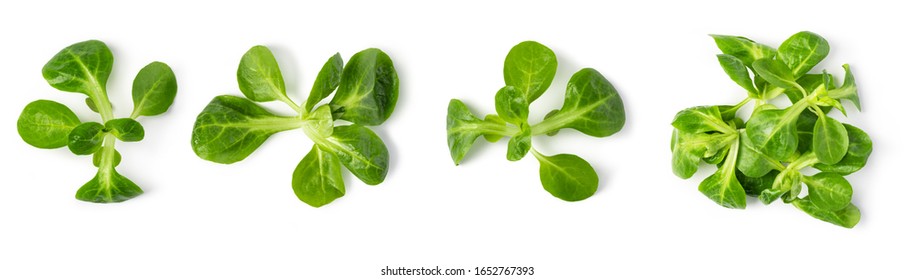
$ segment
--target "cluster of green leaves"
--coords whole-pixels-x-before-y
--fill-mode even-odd
[[[622,100],[610,82],[596,70],[589,68],[582,69],[573,75],[568,83],[563,106],[548,113],[542,122],[532,125],[528,121],[530,104],[545,92],[554,78],[557,68],[557,59],[552,50],[537,42],[527,41],[514,46],[506,57],[503,72],[506,85],[495,94],[496,114],[491,114],[482,119],[476,117],[462,101],[455,99],[450,100],[447,118],[447,137],[452,159],[456,165],[460,163],[476,139],[481,136],[491,142],[496,142],[505,137],[509,137],[507,159],[511,161],[521,160],[530,150],[540,163],[540,177],[544,189],[556,197],[568,201],[579,201],[592,196],[598,188],[598,176],[589,163],[576,155],[566,154],[547,156],[532,148],[532,136],[546,134],[550,136],[555,135],[561,128],[570,128],[595,137],[607,137],[617,132],[624,126],[625,116]]]
[[[224,95],[215,97],[198,116],[194,125],[191,143],[195,152],[200,158],[218,163],[229,164],[245,159],[274,133],[300,128],[314,143],[312,149],[300,162],[293,173],[292,186],[297,198],[314,207],[323,206],[344,195],[345,188],[341,170],[341,164],[367,185],[377,185],[384,180],[388,170],[389,153],[382,139],[366,126],[381,125],[393,112],[398,96],[399,81],[391,59],[379,49],[366,49],[354,55],[345,65],[339,53],[332,56],[323,66],[306,101],[301,104],[294,103],[287,95],[284,79],[274,56],[266,46],[254,46],[242,58],[236,73],[239,87],[246,98]],[[282,101],[296,113],[293,117],[274,114],[253,102]],[[336,91],[328,104],[316,105]],[[351,125],[335,126],[337,120],[350,121]]]
[[[848,100],[860,111],[860,107],[855,80],[847,64],[843,66],[846,75],[841,86],[837,86],[832,76],[825,71],[818,73],[808,73],[827,56],[830,47],[825,39],[811,32],[800,32],[787,39],[776,49],[742,37],[718,35],[712,35],[722,54],[717,55],[720,65],[731,79],[748,92],[748,97],[736,105],[702,106],[685,109],[676,115],[672,124],[675,128],[671,143],[673,155],[672,165],[675,174],[685,179],[694,175],[701,161],[718,166],[718,170],[700,183],[698,190],[723,207],[743,209],[746,205],[747,195],[758,197],[761,202],[768,205],[779,198],[818,219],[848,228],[854,227],[860,219],[860,212],[852,202],[852,187],[844,177],[861,169],[865,164],[872,150],[872,143],[868,135],[857,127],[839,122],[828,115],[833,107],[845,115],[846,111],[840,100]],[[751,100],[756,103],[746,124],[737,114],[738,110]],[[785,108],[779,108],[769,102],[784,94],[793,104]],[[821,171],[810,177],[801,171],[809,166]],[[805,185],[807,195],[801,197]]]
[[[145,134],[143,126],[135,119],[141,116],[154,116],[166,112],[177,94],[177,84],[175,76],[170,67],[160,62],[152,62],[140,70],[133,82],[132,94],[134,108],[129,118],[115,118],[107,95],[106,86],[113,64],[113,54],[102,41],[90,40],[66,47],[53,57],[42,69],[43,76],[52,87],[62,91],[85,94],[88,107],[101,116],[101,122],[90,121],[82,122],[72,110],[60,103],[48,100],[38,100],[26,105],[18,120],[17,127],[20,136],[26,143],[39,148],[52,149],[66,146],[76,155],[93,155],[93,164],[98,167],[97,175],[80,188],[75,195],[78,200],[103,203],[126,201],[143,193],[141,188],[115,170],[121,159],[121,155],[115,148],[116,140],[131,142],[143,140]]]

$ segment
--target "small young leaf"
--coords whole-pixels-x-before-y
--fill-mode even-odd
[[[838,210],[844,208],[851,203],[853,189],[849,182],[840,175],[835,173],[823,172],[810,177],[804,177],[804,183],[808,186],[809,194],[807,198],[818,208],[826,210]]]
[[[99,111],[94,101],[90,98],[86,98],[85,101],[85,102],[87,106],[92,111],[96,113],[99,113]]]
[[[801,199],[791,202],[797,208],[805,212],[811,216],[824,221],[847,228],[852,228],[860,221],[860,210],[855,205],[851,204],[842,209],[833,211],[822,209],[818,207],[808,199]]]
[[[828,43],[825,39],[814,33],[808,31],[804,31],[795,34],[790,37],[781,44],[778,49],[778,59],[784,62],[791,71],[794,77],[798,77],[803,74],[805,74],[826,57],[829,51],[829,47]]]
[[[109,120],[105,125],[105,129],[121,140],[127,142],[133,142],[140,141],[144,138],[145,134],[143,126],[135,120],[130,118],[122,118],[118,119]]]
[[[506,86],[513,86],[522,92],[526,99],[527,103],[530,104],[542,95],[550,85],[555,75],[558,65],[556,57],[552,50],[542,44],[532,41],[525,41],[513,47],[509,52],[505,59],[503,72]]]
[[[398,98],[399,82],[393,63],[388,55],[378,49],[371,48],[362,51],[352,56],[343,69],[340,85],[330,103],[334,118],[347,120],[359,125],[372,126],[379,125],[389,118],[393,111]]]
[[[139,116],[154,116],[166,112],[173,102],[177,92],[177,82],[174,74],[171,68],[163,62],[152,62],[140,70],[133,82],[132,96],[134,104],[134,109],[130,118],[135,118]]]
[[[17,130],[21,138],[28,144],[38,148],[50,149],[63,147],[68,145],[68,136],[71,130],[80,124],[78,117],[66,106],[57,102],[48,100],[37,100],[28,104],[21,113],[17,121]]]
[[[82,124],[81,124],[72,129],[68,137],[68,147],[71,152],[77,155],[87,155],[95,153],[101,146],[105,133],[103,125],[96,122],[87,122]]]
[[[272,52],[266,46],[254,46],[247,51],[243,56],[239,64],[237,72],[237,79],[239,87],[242,92],[248,99],[258,102],[262,102],[287,99],[285,84],[281,71]]]
[[[762,59],[753,62],[752,66],[758,75],[771,84],[786,89],[790,89],[800,87],[795,81],[795,77],[787,66],[782,62],[778,60],[766,59]]]
[[[214,98],[198,116],[194,125],[191,144],[195,152],[200,158],[214,162],[227,164],[236,162],[245,158],[257,149],[268,137],[277,132],[298,128],[303,125],[295,118],[288,118],[276,116],[247,99],[228,95],[222,95]]]
[[[320,207],[329,203],[345,194],[345,188],[341,170],[341,164],[338,158],[332,153],[321,150],[318,145],[313,145],[311,151],[302,159],[293,172],[292,187],[297,197],[302,201],[314,207]]]
[[[623,103],[618,93],[611,83],[596,70],[589,68],[585,68],[575,73],[570,79],[562,107],[559,111],[532,128],[532,134],[537,135],[563,128],[571,128],[593,137],[607,137],[621,130],[625,122],[625,115]]]
[[[527,123],[529,112],[529,105],[523,93],[513,86],[505,86],[499,90],[495,96],[495,104],[498,115],[507,122],[520,126]]]
[[[341,80],[343,70],[344,62],[339,53],[337,53],[328,59],[318,74],[314,84],[305,104],[304,109],[310,112],[316,104],[331,94],[338,86]]]
[[[552,156],[546,156],[534,151],[534,154],[540,163],[540,178],[544,189],[554,196],[563,200],[570,201],[578,201],[583,200],[591,196],[596,192],[598,185],[598,176],[594,170],[588,162],[577,156],[569,154],[560,154]]]
[[[99,203],[103,203],[122,202],[143,194],[142,189],[130,180],[116,172],[112,165],[111,169],[103,170],[99,170],[95,177],[80,188],[75,195],[77,199],[84,201]]]
[[[102,41],[90,40],[68,46],[55,55],[42,69],[43,76],[51,86],[59,90],[86,94],[91,97],[95,94],[103,93],[113,65],[113,56],[109,48]]]
[[[843,84],[840,88],[835,90],[831,90],[827,93],[829,97],[836,99],[845,99],[851,101],[856,107],[860,112],[861,108],[856,86],[855,79],[850,69],[848,64],[844,64],[843,67],[845,71],[845,76]]]
[[[844,157],[837,163],[831,165],[822,163],[817,163],[813,167],[825,172],[833,172],[843,175],[847,175],[855,172],[861,169],[866,163],[868,158],[872,151],[872,142],[868,135],[863,130],[848,124],[843,124],[847,132],[849,142],[847,151]]]
[[[825,164],[834,164],[839,162],[845,155],[848,149],[849,143],[849,139],[848,134],[843,124],[825,115],[819,117],[814,127],[812,143],[814,152],[818,160]]]
[[[382,182],[385,178],[388,170],[389,158],[388,151],[383,141],[371,130],[360,125],[350,125],[348,126],[339,126],[334,128],[333,135],[324,142],[318,142],[322,148],[335,154],[342,164],[352,173],[363,182],[369,185],[376,185]]]
[[[317,136],[321,138],[326,138],[332,136],[334,129],[334,124],[329,105],[322,105],[308,114],[305,119],[304,119],[307,125],[302,129],[315,131]]]
[[[747,66],[736,57],[728,54],[718,54],[718,59],[719,63],[729,77],[740,86],[749,92],[753,97],[759,94],[755,87],[753,82],[750,78]]]
[[[531,148],[531,131],[527,125],[523,125],[521,131],[510,139],[508,143],[507,158],[510,161],[517,161],[523,158],[528,152]]]
[[[776,50],[772,48],[755,42],[746,38],[737,36],[719,35],[710,35],[715,40],[717,47],[724,53],[736,57],[745,65],[751,65],[755,60],[775,58],[776,54]]]

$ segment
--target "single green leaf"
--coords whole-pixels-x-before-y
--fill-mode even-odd
[[[718,204],[727,208],[738,209],[744,209],[746,206],[746,193],[736,176],[736,164],[739,147],[739,140],[732,143],[730,148],[730,152],[724,162],[715,173],[702,181],[699,186],[699,191]]]
[[[775,201],[789,191],[787,190],[783,190],[772,188],[768,189],[766,189],[762,191],[758,197],[758,198],[764,205],[768,205]]]
[[[58,102],[47,100],[37,100],[28,104],[21,113],[17,121],[17,129],[20,136],[26,143],[35,147],[47,149],[58,148],[68,145],[68,136],[71,130],[80,124],[78,117],[66,106]]]
[[[804,109],[799,107],[793,107],[786,109],[776,109],[756,110],[747,123],[746,130],[749,137],[753,145],[758,148],[771,158],[778,160],[785,160],[794,153],[798,146],[798,137],[797,120],[798,116]]]
[[[318,74],[314,84],[304,107],[306,111],[311,111],[316,104],[328,96],[337,88],[340,83],[343,71],[344,62],[339,53],[337,53],[328,59]]]
[[[521,131],[510,139],[508,143],[507,158],[510,161],[517,161],[523,158],[528,152],[531,148],[531,131],[527,125],[523,125]]]
[[[314,207],[319,207],[327,204],[340,197],[344,196],[345,192],[344,182],[342,177],[340,160],[332,153],[324,151],[317,145],[314,145],[311,150],[300,162],[293,173],[292,186],[297,197],[302,201]]]
[[[303,127],[301,121],[294,118],[276,116],[247,99],[228,95],[222,95],[214,98],[203,110],[198,116],[194,125],[191,144],[195,152],[200,158],[219,163],[229,164],[242,160],[253,152],[271,135],[277,132]]]
[[[389,118],[393,111],[398,98],[399,82],[393,63],[388,55],[378,49],[371,48],[362,51],[351,57],[344,67],[339,88],[330,103],[334,118],[347,120],[357,124],[368,126],[379,125]]]
[[[844,208],[851,203],[853,191],[852,187],[848,181],[838,174],[829,172],[822,172],[810,177],[804,177],[804,182],[808,187],[809,194],[807,198],[820,209],[829,210],[839,210]]]
[[[495,96],[495,102],[496,110],[500,118],[510,123],[520,126],[527,123],[529,112],[529,105],[523,93],[513,86],[505,86],[499,90]]]
[[[92,97],[96,94],[104,94],[106,85],[113,65],[113,56],[110,50],[103,42],[96,40],[89,40],[68,46],[55,55],[42,69],[43,76],[52,87],[62,91],[82,93]]]
[[[771,188],[779,172],[776,170],[771,171],[763,176],[757,177],[750,177],[737,170],[736,176],[739,182],[744,189],[747,195],[752,196],[760,196],[762,193],[764,191]]]
[[[845,155],[848,149],[849,143],[848,134],[843,124],[825,115],[819,117],[814,127],[813,133],[812,146],[816,156],[819,161],[825,164],[834,164],[839,162]]]
[[[856,107],[860,112],[861,107],[854,76],[853,75],[848,64],[844,64],[843,67],[845,71],[845,76],[843,84],[840,88],[833,90],[828,91],[828,96],[835,99],[843,99],[851,101]]]
[[[847,132],[849,142],[847,151],[845,155],[838,163],[832,164],[816,163],[813,167],[825,172],[833,172],[843,175],[847,175],[855,172],[861,169],[866,163],[868,158],[872,151],[872,142],[868,135],[863,130],[848,124],[843,124]]]
[[[556,57],[552,50],[542,44],[532,41],[525,41],[513,47],[509,52],[505,59],[503,72],[506,86],[513,86],[523,93],[528,104],[532,103],[544,93],[550,85],[555,75],[558,65]]]
[[[828,43],[825,39],[814,33],[807,31],[803,31],[793,35],[786,40],[779,46],[777,54],[778,59],[784,62],[791,71],[794,77],[805,74],[826,57],[829,51],[829,47]]]
[[[719,49],[725,54],[733,56],[737,58],[746,65],[751,65],[754,61],[762,59],[770,59],[776,57],[776,50],[768,46],[760,44],[746,38],[737,36],[719,35],[710,35],[715,41]]]
[[[750,78],[747,66],[736,57],[728,54],[721,54],[717,55],[719,63],[731,80],[735,82],[740,86],[749,92],[751,96],[757,96],[758,92],[753,82]]]
[[[575,73],[569,81],[563,105],[559,111],[543,121],[543,122],[532,127],[532,135],[538,135],[564,128],[571,128],[593,137],[607,137],[621,130],[625,122],[625,115],[623,102],[613,85],[596,70],[589,68],[585,68]]]
[[[738,169],[744,174],[750,177],[760,177],[781,166],[781,163],[777,160],[771,158],[767,155],[758,147],[754,145],[745,131],[740,131],[740,145],[737,164]]]
[[[173,102],[177,92],[177,83],[176,78],[172,70],[167,64],[160,62],[152,62],[140,70],[133,82],[132,95],[134,107],[131,117],[135,118],[139,116],[154,116],[166,112]]]
[[[133,142],[140,141],[144,138],[145,134],[143,126],[135,120],[130,118],[122,118],[118,119],[109,120],[105,125],[105,129],[121,140],[127,142]]]
[[[313,131],[314,136],[318,138],[325,138],[329,137],[333,134],[334,124],[329,105],[323,105],[308,113],[304,119],[306,124],[303,128],[306,130],[306,134],[309,134]]]
[[[68,137],[68,147],[71,152],[77,155],[87,155],[95,153],[101,147],[104,136],[106,132],[104,131],[105,127],[103,125],[96,122],[88,122],[81,124],[72,129]]]
[[[76,198],[83,201],[99,203],[103,203],[122,202],[138,196],[143,193],[142,189],[130,180],[116,172],[113,166],[109,169],[100,169],[94,178],[82,186],[76,193]]]
[[[795,207],[820,220],[824,221],[847,228],[853,228],[860,220],[860,210],[855,205],[851,204],[839,210],[832,211],[819,208],[809,200],[805,199],[800,199],[792,202]]]
[[[382,182],[385,178],[388,170],[389,158],[389,153],[383,141],[371,130],[361,125],[335,126],[332,136],[323,141],[317,142],[322,148],[335,154],[346,168],[358,178],[368,185],[376,185]]]
[[[91,98],[87,98],[86,97],[85,102],[87,106],[92,111],[96,113],[99,113],[99,111],[96,105],[92,99]]]
[[[540,163],[540,178],[544,189],[554,196],[566,201],[578,201],[583,200],[591,196],[596,192],[598,185],[598,178],[597,174],[588,162],[578,156],[569,154],[560,154],[552,156],[546,156],[535,151],[533,153]]]
[[[281,71],[273,54],[267,47],[258,45],[251,48],[244,54],[239,64],[237,71],[237,79],[239,87],[242,92],[248,99],[258,102],[262,102],[288,99],[284,81]]]
[[[447,123],[447,135],[449,148],[454,164],[458,165],[472,146],[473,143],[479,136],[484,134],[484,122],[472,114],[464,103],[456,99],[452,99],[449,104],[448,108]]]
[[[812,141],[813,137],[813,130],[818,118],[816,113],[810,110],[804,110],[799,116],[796,123],[798,132],[798,147],[796,150],[796,154],[804,154],[811,150]]]
[[[719,111],[718,106],[698,106],[682,110],[675,115],[672,125],[679,130],[688,133],[696,133],[719,132],[723,133],[734,132],[734,129],[729,126],[723,119]]]
[[[489,114],[484,117],[484,122],[493,124],[497,126],[505,126],[507,122],[497,115],[495,114]],[[494,143],[498,141],[503,138],[503,135],[497,134],[483,134],[484,138],[489,142]]]
[[[787,89],[797,88],[800,87],[795,81],[795,77],[787,66],[782,62],[778,60],[766,59],[762,59],[753,62],[752,66],[758,75],[764,79],[769,83],[776,86]]]
[[[105,157],[104,150],[104,142],[103,145],[98,151],[93,154],[93,165],[96,167],[100,167],[103,159]],[[116,150],[112,149],[111,167],[117,167],[121,161],[121,154]]]

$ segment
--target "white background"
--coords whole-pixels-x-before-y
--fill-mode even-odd
[[[912,123],[912,8],[878,1],[859,1],[854,4],[794,1],[640,1],[633,3],[554,1],[355,2],[343,1],[298,4],[257,1],[203,4],[180,1],[67,1],[60,3],[18,2],[5,4],[0,14],[2,42],[0,133],[3,152],[0,192],[0,279],[474,279],[482,277],[380,277],[380,268],[434,266],[471,269],[475,266],[535,266],[535,279],[676,279],[691,276],[707,279],[816,278],[910,278],[913,247]],[[710,33],[742,35],[773,46],[800,30],[815,31],[831,43],[830,56],[818,67],[842,76],[842,63],[852,64],[864,111],[832,116],[865,129],[873,139],[875,149],[866,168],[848,178],[856,189],[853,201],[862,211],[861,223],[851,230],[824,223],[780,202],[765,207],[753,198],[745,210],[729,210],[716,205],[696,190],[699,182],[713,170],[705,168],[690,180],[679,180],[670,170],[670,120],[678,110],[695,105],[736,103],[743,98],[741,89],[720,70]],[[388,177],[380,186],[368,186],[346,173],[347,195],[320,209],[299,202],[290,187],[292,170],[312,145],[304,134],[293,130],[275,135],[246,160],[229,166],[201,160],[191,150],[190,135],[195,116],[216,94],[240,94],[235,78],[238,61],[247,48],[261,43],[270,47],[279,61],[292,99],[303,102],[320,66],[338,50],[345,59],[363,48],[380,47],[392,57],[400,77],[400,98],[393,116],[375,131],[385,140],[392,155]],[[598,193],[583,202],[569,203],[553,198],[540,186],[537,161],[530,155],[518,162],[505,161],[506,139],[493,145],[480,139],[459,167],[451,163],[445,137],[446,108],[450,98],[461,98],[480,116],[494,112],[493,95],[502,85],[502,62],[510,47],[524,40],[536,40],[552,48],[559,58],[559,71],[550,90],[532,106],[532,122],[560,105],[566,81],[578,68],[595,67],[621,92],[627,113],[626,128],[609,138],[593,138],[567,130],[554,137],[535,137],[534,147],[546,154],[574,153],[591,162],[601,178]],[[148,135],[141,143],[117,143],[124,159],[118,170],[146,190],[142,196],[121,204],[92,204],[74,200],[75,191],[95,174],[90,157],[77,157],[65,149],[39,150],[21,141],[14,126],[22,107],[35,99],[51,99],[70,105],[84,121],[99,119],[85,107],[82,95],[55,91],[41,77],[41,67],[61,48],[90,38],[106,41],[116,58],[108,89],[117,116],[127,116],[132,108],[129,90],[136,71],[155,59],[173,67],[179,83],[179,94],[167,115],[140,118]],[[283,103],[268,104],[276,113],[290,113]]]

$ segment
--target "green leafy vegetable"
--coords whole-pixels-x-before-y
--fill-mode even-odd
[[[368,127],[381,124],[392,114],[397,98],[399,81],[391,59],[379,49],[367,49],[356,54],[345,65],[339,53],[331,56],[321,69],[305,103],[298,105],[288,97],[281,71],[271,51],[265,46],[254,46],[242,57],[238,70],[239,87],[246,98],[228,95],[216,96],[199,114],[193,128],[191,143],[193,149],[200,158],[219,163],[229,164],[243,160],[250,155],[274,133],[300,128],[315,144],[294,170],[292,181],[293,191],[300,200],[314,207],[325,205],[346,194],[341,170],[343,165],[359,179],[370,186],[384,182],[389,164],[389,153],[382,139]],[[292,116],[276,115],[254,102],[280,101],[292,108],[296,115]],[[334,126],[336,120],[351,121],[351,125]],[[326,104],[318,104],[332,94],[333,98]]]
[[[477,138],[481,136],[492,143],[508,136],[508,146],[506,157],[509,161],[519,161],[531,151],[540,164],[540,177],[543,188],[557,198],[568,201],[578,201],[588,198],[596,192],[598,185],[597,174],[588,162],[578,156],[567,154],[545,156],[532,147],[532,137],[540,135],[554,135],[564,128],[570,128],[595,137],[607,137],[621,130],[625,122],[625,114],[622,100],[613,85],[596,70],[589,68],[582,69],[573,75],[567,85],[564,102],[561,108],[550,111],[540,123],[529,124],[529,105],[543,94],[549,87],[556,73],[557,61],[554,53],[544,45],[531,41],[527,41],[514,46],[506,57],[503,70],[506,85],[495,94],[496,115],[486,115],[483,119],[477,118],[461,100],[453,99],[449,102],[447,118],[447,140],[453,162],[457,165],[461,163]],[[689,156],[696,149],[690,145]],[[689,173],[687,162],[684,173]]]
[[[153,62],[140,70],[133,82],[133,93],[134,109],[129,118],[115,118],[107,93],[106,85],[113,66],[113,56],[109,48],[101,41],[89,40],[68,46],[55,55],[42,69],[43,76],[52,87],[64,91],[86,94],[85,104],[93,111],[100,115],[101,122],[91,121],[83,122],[65,105],[53,101],[37,100],[27,105],[21,114],[17,123],[18,133],[26,143],[39,148],[59,148],[65,146],[76,155],[92,155],[92,164],[99,168],[96,176],[77,191],[76,199],[100,203],[121,202],[144,193],[141,188],[115,170],[121,160],[121,154],[115,150],[115,140],[130,141],[141,141],[145,135],[143,127],[136,119],[140,116],[154,116],[166,112],[173,102],[177,92],[177,81],[170,67],[162,62]]]
[[[702,162],[717,165],[718,170],[700,183],[699,190],[713,201],[727,208],[746,208],[746,195],[755,196],[765,205],[780,199],[818,219],[848,228],[854,227],[860,219],[859,209],[852,203],[852,186],[844,177],[863,168],[872,150],[871,138],[862,130],[849,124],[844,124],[828,115],[833,107],[846,116],[846,111],[840,100],[849,100],[860,110],[860,103],[854,78],[848,65],[843,65],[845,76],[843,84],[837,87],[832,76],[828,72],[809,73],[830,51],[826,40],[814,33],[804,31],[792,36],[775,49],[742,37],[718,35],[712,35],[722,54],[717,55],[719,63],[729,77],[747,93],[747,98],[733,106],[703,106],[688,108],[677,113],[672,122],[674,129],[671,141],[672,169],[675,175],[685,179],[693,176]],[[737,112],[751,101],[756,104],[745,124]],[[778,108],[770,102],[784,94],[792,104],[785,108]],[[808,177],[801,171],[808,167],[812,167],[823,171]]]

